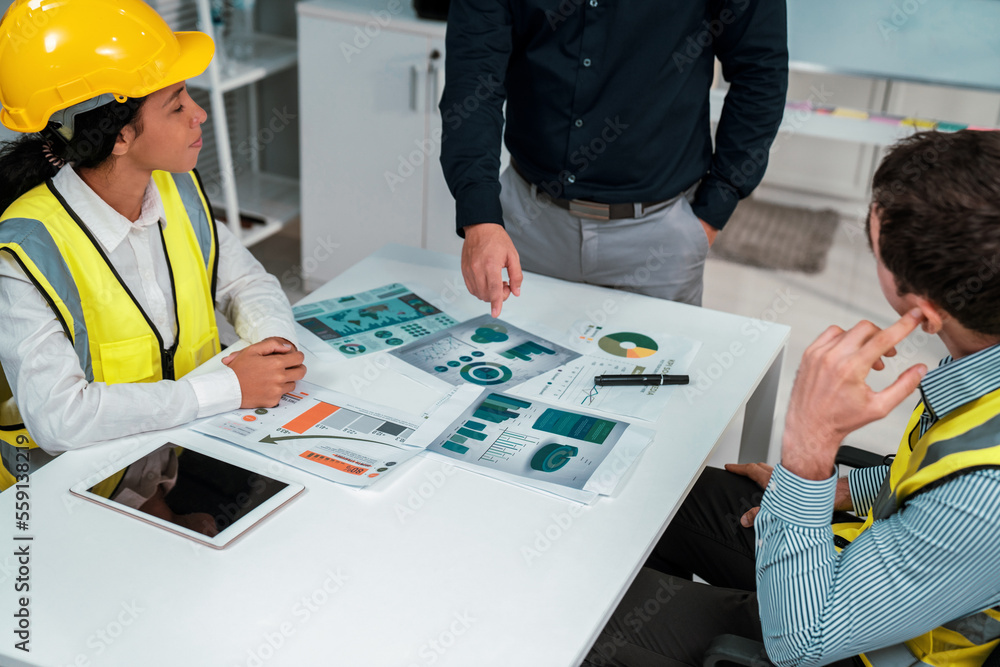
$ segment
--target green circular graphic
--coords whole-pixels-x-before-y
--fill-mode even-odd
[[[615,356],[631,358],[641,358],[655,354],[658,349],[656,342],[651,338],[640,333],[628,332],[620,332],[603,336],[598,342],[599,347],[604,351]]]
[[[339,350],[346,355],[352,355],[365,353],[366,349],[363,345],[355,343],[350,343],[339,346]]]
[[[460,374],[463,379],[478,385],[493,385],[503,383],[511,379],[513,375],[511,370],[505,366],[490,362],[474,362],[465,366],[460,370]]]
[[[544,446],[537,451],[532,458],[530,464],[532,469],[542,472],[554,472],[565,466],[571,458],[577,455],[579,451],[577,447],[555,443],[551,443]]]

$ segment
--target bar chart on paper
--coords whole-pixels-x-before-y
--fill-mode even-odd
[[[284,395],[276,407],[237,411],[219,416],[195,428],[206,434],[219,437],[334,481],[355,486],[366,486],[421,450],[405,443],[419,425],[420,417],[393,412],[351,397],[300,381],[293,392]]]
[[[467,401],[461,409],[451,412],[428,439],[428,451],[438,452],[485,474],[515,475],[519,481],[530,479],[575,489],[582,490],[593,472],[607,456],[628,428],[628,423],[558,408],[546,403],[526,400],[508,393],[487,391],[479,394],[470,405]]]

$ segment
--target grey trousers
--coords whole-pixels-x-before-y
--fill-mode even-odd
[[[500,177],[501,195],[505,226],[519,254],[523,269],[567,280],[616,288],[695,305],[701,304],[704,263],[709,247],[707,237],[686,196],[682,196],[669,206],[633,219],[604,221],[581,218],[552,204],[545,193],[529,184],[509,167]]]

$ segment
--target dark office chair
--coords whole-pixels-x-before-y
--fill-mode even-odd
[[[732,664],[747,667],[776,667],[768,660],[764,643],[730,634],[723,634],[714,638],[706,651],[703,661],[703,667],[714,667],[721,664]],[[837,464],[856,468],[887,464],[891,461],[891,457],[883,457],[868,451],[849,446],[841,446],[836,459]],[[982,667],[1000,667],[1000,644],[987,658]]]

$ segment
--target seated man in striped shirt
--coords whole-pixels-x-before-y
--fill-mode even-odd
[[[1000,132],[963,131],[952,134],[922,132],[899,143],[886,155],[875,176],[867,226],[882,292],[901,318],[884,330],[865,320],[847,331],[832,325],[805,352],[793,388],[784,431],[781,463],[773,469],[763,464],[727,466],[728,471],[706,469],[658,545],[648,567],[640,573],[584,663],[588,665],[700,665],[710,639],[724,632],[764,641],[767,658],[779,665],[863,664],[876,666],[982,666],[1000,639],[1000,306]],[[919,388],[920,397],[891,466],[855,470],[838,480],[833,460],[842,441],[851,431],[882,418]],[[918,327],[940,337],[950,353],[935,370],[919,364],[906,369],[887,389],[876,393],[866,384],[867,373],[885,369],[883,358],[896,356],[896,346]],[[834,510],[852,510],[864,522],[830,524]],[[692,572],[713,586],[689,582]],[[905,368],[907,360],[896,358],[889,365]]]

